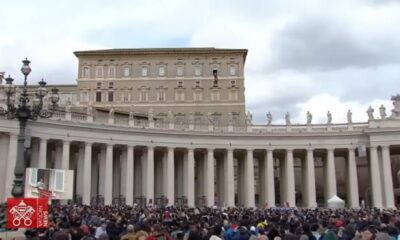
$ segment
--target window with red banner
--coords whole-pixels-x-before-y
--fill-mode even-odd
[[[11,229],[20,228],[47,228],[49,223],[48,220],[48,198],[7,198],[7,228],[13,228]]]

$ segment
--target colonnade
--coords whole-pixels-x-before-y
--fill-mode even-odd
[[[315,164],[317,157],[323,161],[323,180],[325,201],[337,193],[336,171],[346,171],[346,202],[348,207],[360,208],[360,199],[356,158],[356,150],[354,146],[336,148],[331,146],[324,148],[301,147],[295,148],[275,148],[271,147],[259,148],[240,147],[220,148],[165,146],[155,144],[146,146],[142,145],[87,142],[41,138],[32,138],[29,167],[69,169],[75,170],[75,193],[81,195],[83,204],[90,204],[93,196],[100,195],[104,196],[104,204],[111,204],[115,196],[124,195],[127,204],[133,204],[138,196],[144,196],[148,204],[154,204],[156,199],[162,196],[167,200],[169,205],[174,204],[177,198],[185,197],[187,206],[196,206],[202,200],[205,205],[211,206],[215,205],[228,206],[242,205],[248,207],[262,206],[266,204],[271,207],[282,204],[293,206],[316,207],[317,203]],[[378,207],[393,208],[395,204],[391,168],[390,146],[372,146],[368,148],[369,175],[371,182],[372,205]],[[17,138],[14,134],[2,134],[0,138],[0,151],[8,160],[2,173],[5,177],[5,188],[1,189],[4,197],[8,196],[11,189],[16,156]],[[346,168],[337,170],[335,161],[338,154],[345,158]],[[301,179],[295,179],[295,158],[301,162]],[[301,205],[297,200],[295,195],[301,191]],[[301,181],[301,190],[295,188],[297,180]],[[280,199],[278,204],[277,199],[278,194]]]

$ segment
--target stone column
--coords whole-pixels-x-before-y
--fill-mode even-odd
[[[273,152],[273,150],[271,149],[267,149],[266,152],[266,157],[264,167],[267,168],[263,171],[266,172],[266,200],[268,204],[269,207],[274,207],[275,205],[275,191],[274,172]]]
[[[56,146],[54,153],[55,156],[54,161],[54,167],[51,167],[57,169],[62,169],[62,163],[63,147],[63,142],[62,144],[58,142],[57,141],[55,148]]]
[[[385,174],[384,173],[382,177],[383,185],[383,189],[385,204],[385,208],[390,208],[395,209],[394,198],[393,186],[392,173],[390,157],[390,151],[389,146],[382,146],[382,165],[383,171]]]
[[[82,190],[83,194],[82,199],[82,203],[86,205],[90,205],[91,195],[90,197],[91,191],[91,174],[92,154],[92,143],[85,142],[85,147],[84,153],[83,170],[83,179],[82,183],[77,183],[83,185]]]
[[[347,181],[348,185],[347,190],[347,195],[348,207],[353,208],[359,208],[359,196],[357,167],[355,155],[355,149],[351,147],[348,149],[347,170]]]
[[[74,154],[75,156],[75,160],[76,166],[74,166],[74,168],[76,171],[76,179],[75,184],[76,194],[80,195],[80,197],[83,197],[83,187],[82,183],[84,178],[84,170],[85,150],[85,145],[84,143],[80,145],[78,151]]]
[[[134,203],[133,193],[134,179],[134,146],[130,145],[127,146],[126,162],[125,191],[126,197],[126,204],[131,205]]]
[[[313,149],[309,148],[308,150],[307,148],[306,165],[306,180],[305,184],[306,194],[306,201],[307,199],[306,205],[307,207],[312,208],[317,207],[316,198],[316,194],[315,175],[315,171],[314,160]]]
[[[153,205],[154,205],[154,147],[150,146],[148,146],[147,149],[147,154],[146,179],[146,190],[145,188],[146,193],[147,203],[150,203],[150,200]]]
[[[325,184],[325,185],[327,188],[327,196],[326,201],[332,197],[337,194],[336,181],[335,159],[334,154],[334,149],[332,148],[328,148],[327,151],[327,158],[326,162],[327,166],[327,181]]]
[[[104,201],[105,191],[105,178],[104,180],[105,172],[106,154],[106,150],[105,146],[102,146],[99,153],[98,157],[99,165],[99,195],[102,195]]]
[[[225,169],[224,176],[224,190],[225,188],[224,196],[224,200],[227,206],[231,207],[235,206],[235,202],[234,181],[234,167],[233,154],[233,150],[234,149],[231,148],[227,149],[227,155],[225,159],[225,163],[224,165]]]
[[[39,155],[38,164],[38,168],[43,169],[45,169],[47,165],[47,139],[45,138],[41,138],[40,140]]]
[[[167,153],[166,168],[167,173],[165,177],[166,185],[166,194],[165,194],[168,200],[168,204],[169,206],[174,205],[175,201],[175,185],[174,178],[175,178],[174,149],[173,147],[168,147]]]
[[[5,134],[0,134],[0,182],[3,184],[0,184],[0,201],[2,202],[6,199],[5,188],[6,190],[7,173],[8,156],[9,142],[9,136]],[[36,167],[37,164],[31,164],[31,166]]]
[[[293,150],[291,149],[287,149],[286,152],[286,162],[285,167],[286,187],[286,201],[289,203],[290,207],[295,207],[296,204],[295,199],[295,186],[294,169]]]
[[[32,168],[36,168],[38,167],[39,151],[39,142],[32,139],[31,157],[30,167]]]
[[[382,195],[381,180],[379,167],[377,147],[375,146],[371,146],[370,149],[370,164],[371,184],[371,191],[373,206],[376,207],[381,208],[383,207],[382,202]]]
[[[113,145],[111,144],[107,144],[106,149],[105,171],[104,179],[104,204],[107,205],[112,204],[113,186]]]
[[[215,196],[214,181],[215,177],[214,176],[214,166],[215,162],[214,155],[214,149],[208,148],[207,151],[206,170],[205,168],[206,174],[206,192],[207,202],[207,206],[214,206],[215,199],[214,196]]]
[[[193,148],[189,148],[188,150],[187,167],[186,172],[187,170],[187,179],[184,179],[184,181],[187,181],[187,190],[185,191],[187,194],[188,206],[193,207],[195,204],[195,181],[194,183],[195,174],[194,170],[195,170],[194,150]]]
[[[11,192],[13,184],[14,177],[14,173],[17,157],[17,151],[18,139],[17,134],[11,133],[10,134],[9,142],[8,155],[7,162],[6,183],[5,193],[4,195],[6,199],[5,200],[9,197],[11,197]]]
[[[66,140],[63,141],[62,151],[61,168],[62,169],[67,170],[69,169],[70,151],[70,141]]]
[[[247,149],[246,163],[245,168],[245,180],[246,186],[245,184],[246,200],[246,206],[249,207],[255,207],[255,193],[254,174],[254,168],[253,149]]]
[[[128,173],[127,162],[127,157],[128,147],[126,146],[121,149],[121,153],[118,158],[119,166],[119,168],[114,167],[114,169],[116,172],[116,181],[120,182],[119,183],[119,194],[124,196],[126,201],[127,192],[126,191],[127,187],[126,185],[126,181]]]

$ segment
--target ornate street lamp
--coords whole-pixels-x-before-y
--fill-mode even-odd
[[[0,108],[0,115],[5,116],[9,119],[18,119],[20,128],[19,127],[17,153],[17,159],[14,171],[15,178],[11,194],[15,197],[23,197],[24,191],[24,174],[26,166],[25,147],[24,149],[25,137],[25,132],[26,124],[29,119],[33,120],[37,120],[38,117],[43,118],[50,118],[56,110],[56,107],[59,100],[58,89],[52,89],[48,99],[51,103],[50,109],[43,109],[43,98],[47,95],[46,82],[42,79],[39,83],[39,87],[36,92],[31,105],[30,102],[27,91],[27,76],[31,73],[30,62],[28,59],[24,59],[22,68],[20,69],[24,76],[24,84],[18,101],[14,100],[15,89],[15,85],[13,85],[13,80],[10,76],[5,78],[6,84],[2,87],[7,97],[6,103],[7,109]]]

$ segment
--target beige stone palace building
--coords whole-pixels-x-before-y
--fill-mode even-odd
[[[287,114],[285,124],[275,124],[272,115],[268,114],[264,123],[253,123],[250,114],[246,114],[244,90],[245,86],[244,71],[247,49],[187,48],[167,49],[117,49],[74,52],[78,60],[77,84],[52,86],[60,89],[60,101],[58,110],[51,119],[41,119],[29,122],[27,128],[28,139],[26,143],[29,167],[67,169],[75,170],[74,201],[86,204],[170,204],[188,205],[268,207],[287,205],[302,207],[326,206],[328,200],[337,195],[344,200],[348,207],[373,206],[392,209],[398,202],[399,184],[397,174],[400,168],[400,96],[396,95],[392,99],[394,105],[391,113],[381,106],[378,117],[371,107],[366,114],[368,122],[353,122],[350,110],[346,121],[334,124],[328,114],[327,124],[313,124],[310,117],[305,124],[292,124]],[[0,117],[0,200],[10,197],[17,151],[18,121]],[[0,106],[4,106],[4,94],[0,92]],[[34,92],[35,85],[29,91]]]

